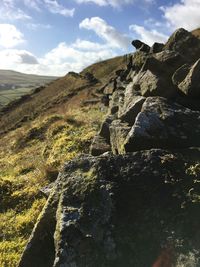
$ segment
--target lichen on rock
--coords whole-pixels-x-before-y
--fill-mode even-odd
[[[133,267],[154,266],[163,267],[168,260],[168,266],[188,266],[189,259],[195,267],[200,266],[200,258],[197,252],[200,248],[200,235],[198,230],[200,221],[200,200],[199,175],[198,168],[200,156],[200,126],[199,61],[200,41],[183,29],[178,29],[169,39],[165,45],[156,44],[151,48],[137,40],[133,43],[139,51],[129,57],[126,70],[119,70],[114,78],[102,88],[109,103],[109,112],[91,146],[91,155],[84,155],[66,163],[56,181],[44,210],[35,228],[21,259],[19,267]]]

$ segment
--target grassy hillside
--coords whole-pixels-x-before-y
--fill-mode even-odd
[[[0,119],[0,129],[1,133],[0,144],[0,199],[1,203],[0,212],[0,227],[1,231],[0,238],[0,266],[5,267],[16,267],[20,256],[39,214],[43,207],[47,197],[41,192],[41,188],[47,185],[55,180],[59,170],[65,161],[73,158],[81,153],[88,153],[92,139],[99,127],[104,115],[106,114],[106,109],[102,107],[100,99],[102,95],[98,93],[98,89],[114,75],[116,70],[124,67],[125,63],[123,57],[119,57],[92,65],[79,74],[71,73],[53,82],[49,85],[22,99],[14,102],[7,106],[1,114]],[[98,80],[96,83],[88,79],[88,72],[93,73]]]
[[[45,76],[33,75],[29,74],[25,74],[9,70],[0,70],[0,106],[4,106],[5,105],[11,101],[18,98],[23,95],[29,93],[35,88],[45,84],[49,83],[53,80],[57,79],[57,77]]]
[[[37,91],[33,94],[12,103],[7,107],[4,110],[0,116],[0,134],[11,129],[14,129],[26,121],[32,120],[34,118],[46,112],[57,110],[57,106],[63,106],[64,103],[68,103],[67,109],[70,109],[72,104],[80,106],[81,102],[89,99],[93,99],[98,96],[96,96],[96,90],[100,87],[113,76],[116,70],[120,68],[125,66],[125,62],[123,57],[118,57],[113,59],[104,61],[93,65],[87,68],[80,73],[80,75],[68,74],[66,76],[54,81],[49,85]],[[91,83],[85,75],[85,74],[89,72],[94,75],[99,82],[95,84]]]

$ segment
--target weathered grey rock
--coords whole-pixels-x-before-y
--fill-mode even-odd
[[[124,100],[126,103],[126,105],[130,104],[128,103],[131,102],[133,97],[138,96],[136,95],[140,94],[140,87],[138,83],[137,82],[137,74],[136,76],[135,74],[134,79],[131,83],[130,82],[127,86],[124,93]]]
[[[185,64],[183,65],[175,71],[175,72],[172,77],[172,80],[175,85],[177,85],[183,81],[187,75],[190,69],[190,65],[189,64]]]
[[[126,82],[127,78],[127,76],[132,68],[132,66],[129,67],[127,64],[127,69],[123,70],[120,70],[116,71],[116,76],[118,77],[118,81],[125,82]],[[116,86],[119,87],[119,85]]]
[[[171,80],[169,80],[167,75],[160,75],[148,69],[147,71],[141,72],[136,76],[133,79],[133,83],[135,84],[139,84],[140,88],[141,95],[146,97],[151,96],[155,96],[172,97],[176,95],[177,94],[177,90],[176,89],[173,85]]]
[[[112,79],[109,83],[105,85],[103,92],[104,94],[108,95],[112,95],[112,94],[116,89],[116,80],[114,80]]]
[[[178,96],[175,100],[177,103],[192,110],[196,111],[200,111],[200,100],[197,98],[189,98],[186,96]]]
[[[111,114],[116,114],[121,106],[123,105],[124,94],[124,90],[119,89],[113,93],[110,103],[109,108]]]
[[[126,81],[125,79],[126,85],[126,86],[130,83],[132,82],[132,77],[134,70],[132,67],[128,72],[127,70]]]
[[[55,259],[55,250],[54,237],[53,235],[55,231],[56,225],[56,216],[57,208],[59,200],[61,187],[59,183],[55,183],[55,185],[51,192],[51,193],[43,210],[38,219],[38,221],[35,226],[27,244],[25,248],[22,256],[19,263],[18,267],[52,267]]]
[[[40,191],[44,196],[49,197],[50,194],[55,185],[55,182],[53,182],[41,188]]]
[[[88,80],[89,82],[93,83],[97,83],[100,81],[94,76],[95,75],[89,72],[87,72],[84,74],[84,78]]]
[[[122,121],[126,122],[130,125],[133,125],[135,121],[135,119],[138,114],[141,110],[142,106],[146,99],[145,97],[141,96],[133,96],[129,101],[129,103],[128,104],[125,100],[124,104],[124,108],[122,108],[120,114],[118,114],[118,118]]]
[[[160,63],[155,57],[151,56],[150,56],[146,58],[143,65],[142,66],[140,70],[140,72],[143,72],[149,70],[156,72],[157,72],[163,69],[163,67]]]
[[[189,72],[185,78],[182,82],[178,84],[179,89],[186,95],[190,96],[191,97],[200,97],[200,59],[197,61],[196,61],[194,65],[190,68]]]
[[[158,43],[156,41],[150,49],[150,53],[158,53],[162,51],[164,47],[164,44],[162,43]]]
[[[179,66],[183,63],[181,56],[175,52],[163,51],[163,52],[155,54],[146,58],[141,68],[139,73],[134,73],[132,77],[132,83],[140,86],[141,95],[146,96],[154,96],[173,97],[177,94],[177,90],[176,86],[172,82],[172,75]]]
[[[144,52],[149,53],[150,49],[150,47],[146,44],[142,42],[139,40],[134,40],[133,39],[132,44],[137,50]]]
[[[110,141],[110,135],[109,128],[112,122],[116,117],[117,116],[112,115],[108,115],[104,121],[101,126],[101,128],[99,132],[99,135],[104,138],[107,142],[108,144]]]
[[[95,156],[84,155],[67,163],[52,189],[46,205],[36,225],[26,248],[22,256],[19,267],[130,267],[164,266],[163,253],[168,256],[170,266],[180,267],[178,260],[182,257],[181,266],[187,266],[188,262],[183,261],[187,256],[200,251],[200,232],[198,231],[200,222],[199,180],[200,138],[200,120],[199,81],[200,65],[199,61],[195,62],[200,56],[200,41],[183,29],[179,29],[172,36],[164,47],[156,43],[149,52],[150,47],[139,41],[133,42],[138,50],[132,57],[130,62],[126,54],[127,67],[125,71],[118,71],[100,91],[105,93],[106,103],[110,102],[109,109],[109,114],[104,122],[98,135],[94,138],[90,153]],[[195,255],[196,259],[189,265],[193,267],[200,267],[200,258]],[[177,94],[178,85],[180,89]]]
[[[126,86],[126,82],[125,81],[120,78],[122,77],[118,77],[116,80],[116,89],[119,90],[124,90]]]
[[[101,103],[106,107],[110,106],[109,105],[110,99],[109,100],[109,95],[103,95],[101,98]]]
[[[110,139],[111,147],[113,154],[121,154],[123,153],[124,143],[128,134],[131,129],[131,127],[127,124],[129,123],[124,123],[119,120],[114,120],[111,125],[110,128]]]
[[[159,53],[154,54],[154,58],[159,62],[163,64],[159,64],[160,70],[161,75],[162,75],[161,71],[165,73],[169,73],[170,75],[170,76],[181,66],[185,63],[184,59],[178,52],[167,50],[165,50]]]
[[[189,149],[180,151],[162,150],[158,149],[132,153],[126,155],[93,157],[86,156],[80,157],[66,164],[57,181],[57,197],[51,196],[29,242],[29,246],[23,255],[19,267],[30,267],[95,267],[131,267],[152,266],[162,253],[164,249],[169,247],[173,249],[175,259],[171,257],[176,267],[177,259],[180,255],[186,255],[192,251],[199,251],[200,232],[196,230],[200,222],[200,207],[199,203],[194,201],[198,186],[195,174],[188,171],[200,159],[200,151],[196,149]],[[57,213],[47,213],[52,210],[52,198],[56,204],[53,209]],[[49,246],[54,238],[55,245],[51,251]],[[54,221],[54,226],[48,231],[50,221]],[[194,267],[198,267],[200,263],[197,257]],[[48,250],[48,258],[46,258],[46,250]],[[35,238],[37,232],[37,243]]]
[[[145,149],[158,148],[185,148],[194,146],[200,146],[200,112],[196,111],[193,111],[175,103],[171,102],[164,98],[158,97],[148,97],[144,104],[141,111],[138,115],[132,128],[127,137],[126,141],[124,145],[124,153],[132,151],[136,151]]]
[[[165,45],[164,49],[166,50],[170,50],[178,52],[183,56],[187,63],[188,62],[192,62],[198,59],[200,54],[200,40],[191,33],[181,28],[174,32],[174,34],[170,37],[168,41]]]
[[[116,76],[121,76],[119,77],[123,76],[124,72],[124,70],[122,69],[120,69],[115,72],[116,74]]]
[[[90,154],[94,156],[98,156],[104,154],[106,152],[111,151],[111,147],[107,140],[99,135],[96,135],[93,139],[90,149]],[[109,140],[110,138],[110,132],[109,134]]]
[[[140,72],[141,68],[145,62],[149,55],[148,55],[144,52],[140,51],[136,51],[133,55],[133,60],[132,58],[134,71],[138,72],[139,70]]]

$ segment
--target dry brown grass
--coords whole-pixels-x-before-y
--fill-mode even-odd
[[[55,111],[65,105],[65,109],[70,109],[75,107],[79,108],[82,102],[89,99],[93,98],[92,93],[106,82],[114,75],[116,70],[124,67],[125,65],[124,57],[118,57],[116,58],[97,63],[87,68],[79,74],[81,75],[74,76],[70,74],[53,82],[42,90],[38,92],[33,94],[29,98],[24,98],[23,102],[15,103],[15,105],[10,105],[9,109],[1,114],[0,115],[0,134],[4,133],[17,128],[23,125],[39,116],[41,116],[45,113],[52,113],[54,109]],[[88,79],[84,78],[85,72],[90,72],[100,81],[97,84],[91,83]]]

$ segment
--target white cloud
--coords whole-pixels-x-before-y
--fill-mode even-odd
[[[145,29],[143,26],[135,25],[130,25],[129,28],[132,31],[137,34],[140,40],[149,45],[154,45],[152,44],[156,42],[165,43],[168,38],[168,36],[154,29],[150,30]]]
[[[33,23],[30,23],[26,24],[26,27],[32,30],[45,29],[51,29],[52,27],[52,25],[48,24]]]
[[[13,25],[9,24],[0,24],[0,46],[5,48],[9,48],[14,47],[24,42],[23,34]]]
[[[9,49],[5,49],[0,51],[0,57],[1,59],[0,64],[0,68],[3,69],[14,69],[16,70],[20,69],[20,66],[25,65],[34,65],[38,64],[38,61],[35,56],[31,53],[25,50]]]
[[[79,72],[85,67],[93,63],[109,58],[113,57],[118,54],[105,44],[100,44],[91,42],[84,40],[77,39],[74,43],[69,45],[63,42],[40,58],[36,58],[33,54],[25,50],[9,49],[5,49],[0,52],[0,69],[10,69],[15,70],[26,73],[31,73],[47,75],[53,75],[60,76],[65,74],[70,71],[74,71]]]
[[[161,7],[161,9],[164,13],[164,16],[167,21],[172,28],[173,29],[179,28],[182,27],[188,30],[192,30],[199,27],[200,25],[200,0],[181,0],[180,2],[173,5],[172,5]]]
[[[134,2],[134,0],[76,0],[78,4],[79,3],[87,3],[92,2],[100,6],[105,6],[109,5],[114,7],[118,7],[125,4],[130,4]]]
[[[18,63],[22,64],[26,64],[31,65],[39,64],[39,63],[36,57],[31,53],[27,51],[23,50],[19,51],[18,55],[21,59],[19,60],[22,60]]]
[[[21,9],[16,6],[15,5],[15,0],[1,0],[0,11],[1,16],[0,19],[9,20],[19,20],[30,19],[32,18]]]
[[[74,7],[73,9],[68,9],[61,5],[55,0],[44,0],[44,3],[49,11],[54,14],[58,14],[62,15],[66,17],[73,17],[75,11]]]
[[[77,39],[75,43],[71,46],[74,48],[82,50],[91,51],[91,50],[93,51],[97,51],[105,49],[111,49],[108,44],[102,44],[95,42],[93,42],[86,40]]]
[[[49,52],[40,60],[41,66],[43,68],[48,67],[48,73],[52,75],[63,75],[70,71],[74,71],[79,72],[85,67],[95,62],[99,61],[116,56],[116,53],[111,49],[103,45],[98,44],[78,39],[75,43],[71,45],[67,45],[66,43],[62,42],[55,48]]]
[[[40,4],[41,4],[41,0],[23,0],[25,5],[30,8],[34,9],[38,11],[41,11]]]
[[[50,13],[57,14],[67,17],[73,17],[75,10],[74,8],[70,9],[67,8],[60,4],[59,4],[57,0],[1,0],[0,11],[1,16],[0,19],[4,19],[5,20],[7,19],[12,20],[27,19],[31,19],[31,17],[20,8],[19,7],[19,3],[24,5],[26,8],[33,9],[39,12],[40,12],[44,9],[47,9]]]
[[[93,30],[98,36],[104,40],[111,46],[123,49],[127,49],[130,43],[130,38],[123,34],[119,32],[113,27],[108,24],[107,23],[107,22],[99,17],[93,17],[89,19],[89,18],[84,19],[79,25],[80,28],[82,29]]]
[[[76,2],[81,4],[82,3],[92,3],[96,4],[100,6],[107,6],[109,5],[113,7],[118,8],[123,5],[132,4],[138,2],[137,0],[76,0]],[[153,0],[143,0],[143,2],[149,3],[153,3],[155,1]]]

